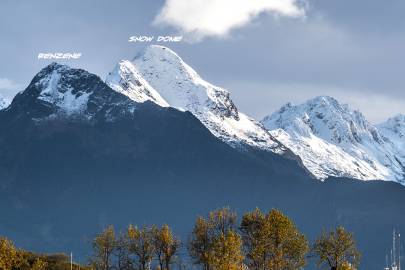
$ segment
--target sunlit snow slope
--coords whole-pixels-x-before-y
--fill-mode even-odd
[[[231,99],[228,91],[205,81],[173,51],[165,47],[153,45],[146,48],[131,61],[121,61],[107,77],[106,83],[115,90],[126,95],[137,102],[152,101],[162,106],[169,106],[184,111],[189,111],[193,114],[217,137],[234,146],[240,146],[244,144],[278,153],[282,153],[287,150],[276,140],[270,134],[262,125],[239,111]]]
[[[404,129],[399,128],[396,124],[396,120],[391,120],[384,124],[384,133],[376,127],[369,123],[359,111],[351,110],[347,105],[343,105],[331,97],[322,96],[308,101],[303,104],[296,106],[289,104],[285,105],[278,111],[263,119],[262,123],[271,133],[275,137],[295,153],[300,156],[306,168],[314,174],[317,178],[324,179],[330,176],[347,177],[365,180],[392,180],[404,184],[404,156],[399,153],[400,143]]]

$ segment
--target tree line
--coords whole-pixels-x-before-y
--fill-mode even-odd
[[[93,240],[93,254],[90,260],[90,268],[96,270],[171,270],[175,268],[181,270],[188,267],[182,263],[183,259],[203,270],[289,270],[302,269],[306,264],[309,257],[317,258],[317,267],[335,270],[353,270],[358,268],[361,255],[357,249],[353,234],[347,231],[342,227],[338,227],[331,231],[322,231],[311,246],[303,233],[300,232],[292,220],[280,211],[274,209],[265,214],[259,209],[244,214],[239,224],[236,213],[228,208],[223,208],[211,212],[205,217],[197,217],[193,229],[187,241],[183,242],[176,236],[168,225],[159,227],[155,225],[139,227],[131,225],[123,232],[116,233],[113,226],[109,226]],[[180,253],[183,247],[187,250],[187,258]]]

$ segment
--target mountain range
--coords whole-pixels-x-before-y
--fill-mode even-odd
[[[323,229],[342,224],[355,233],[364,256],[364,267],[374,269],[383,267],[392,227],[405,231],[405,189],[403,185],[404,137],[404,116],[397,116],[378,126],[371,125],[361,113],[352,110],[330,97],[319,97],[298,106],[288,105],[259,122],[240,112],[231,99],[228,91],[205,81],[172,50],[160,46],[149,46],[132,59],[119,62],[105,81],[87,71],[53,63],[41,70],[32,80],[26,89],[15,96],[10,104],[0,111],[0,232],[15,240],[20,247],[44,252],[73,251],[84,260],[88,252],[92,235],[109,224],[116,224],[119,229],[131,222],[139,225],[168,223],[185,239],[192,228],[186,226],[197,216],[219,207],[229,206],[241,212],[259,207],[266,210],[276,207],[287,213],[308,236],[311,240]],[[359,181],[354,179],[394,181]]]
[[[378,126],[374,126],[366,119],[362,113],[356,110],[351,110],[348,105],[343,105],[331,97],[318,97],[297,106],[290,104],[285,105],[279,110],[261,121],[271,134],[296,154],[300,156],[306,168],[314,174],[318,179],[324,179],[330,176],[345,177],[366,180],[390,180],[405,184],[405,164],[403,143],[404,139],[402,131],[405,124],[403,116],[397,116]]]
[[[405,184],[405,149],[401,143],[405,124],[404,117],[399,116],[380,126],[373,126],[359,111],[353,110],[330,97],[318,97],[298,106],[287,104],[273,114],[266,117],[259,123],[239,111],[230,97],[229,92],[205,81],[173,51],[165,47],[155,45],[146,48],[131,61],[125,60],[118,63],[115,69],[107,76],[106,83],[112,88],[138,102],[149,100],[161,106],[169,106],[184,111],[190,111],[217,137],[234,146],[248,145],[281,154],[292,153],[300,158],[306,169],[315,177],[322,180],[330,176],[354,178],[364,180],[390,180]]]

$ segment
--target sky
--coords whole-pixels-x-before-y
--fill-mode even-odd
[[[272,113],[288,102],[298,104],[319,95],[329,95],[363,112],[372,123],[379,123],[399,113],[405,114],[405,16],[405,0],[248,0],[72,0],[68,1],[56,0],[1,0],[0,5],[0,95],[10,98],[16,93],[25,89],[34,75],[51,61],[37,58],[39,53],[57,52],[82,53],[80,59],[58,61],[71,66],[83,68],[104,78],[120,59],[132,59],[143,47],[152,44],[128,42],[130,36],[183,35],[183,41],[176,43],[152,43],[167,46],[174,50],[206,80],[229,90],[233,99],[241,111],[259,120],[265,116]]]

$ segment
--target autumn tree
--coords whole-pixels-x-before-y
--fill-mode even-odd
[[[244,250],[246,254],[246,262],[249,268],[256,270],[292,270],[302,268],[305,264],[305,256],[309,249],[307,240],[304,235],[300,233],[293,222],[281,212],[273,209],[265,216],[258,208],[255,211],[248,213],[243,216],[240,228],[242,235]]]
[[[40,258],[36,258],[31,267],[31,270],[46,270],[48,265],[48,263],[44,260]]]
[[[204,270],[224,270],[241,269],[243,257],[241,250],[242,243],[240,235],[236,232],[236,224],[237,218],[236,213],[232,212],[228,207],[211,212],[207,218],[199,217],[196,221],[188,246],[189,253],[192,258],[194,263],[202,266]]]
[[[240,236],[236,231],[231,230],[224,233],[226,234],[221,233],[213,239],[212,254],[210,261],[213,269],[218,270],[241,270],[243,265],[243,260],[244,258],[241,251],[242,245],[242,241]]]
[[[170,270],[170,267],[174,260],[175,256],[178,252],[181,244],[180,240],[174,235],[168,225],[163,225],[160,229],[155,227],[154,234],[154,242],[156,255],[159,262],[160,270]]]
[[[203,266],[203,270],[211,270],[210,260],[210,256],[212,245],[212,241],[211,230],[210,225],[208,221],[202,217],[198,217],[195,223],[188,245],[188,249],[190,256],[192,259],[194,264]]]
[[[1,237],[0,240],[0,269],[3,270],[11,270],[15,267],[18,262],[18,252],[13,243],[13,242],[5,238]]]
[[[134,255],[136,259],[136,263],[138,264],[140,270],[151,270],[151,263],[155,253],[154,236],[155,227],[143,227],[140,229],[132,225],[131,224],[128,228],[127,232],[129,244],[129,252]]]
[[[269,256],[268,251],[266,248],[266,233],[265,229],[266,219],[265,215],[257,208],[255,211],[247,213],[243,216],[240,227],[241,232],[243,241],[243,247],[246,257],[246,263],[249,268],[253,270],[265,270],[266,266]]]
[[[340,226],[333,231],[329,232],[322,231],[322,233],[315,242],[312,249],[314,254],[318,257],[318,261],[317,265],[320,267],[325,265],[332,270],[337,270],[356,269],[360,262],[360,257],[361,255],[357,249],[355,241],[353,235]]]
[[[116,241],[115,247],[113,252],[115,256],[116,265],[116,269],[119,270],[129,270],[133,269],[133,263],[130,257],[130,242],[127,233],[123,233],[121,232],[117,238]]]
[[[93,242],[93,246],[94,254],[91,259],[91,263],[93,267],[97,270],[108,270],[112,269],[113,265],[113,254],[116,247],[116,243],[115,232],[113,226],[108,226],[103,232],[96,236]]]

